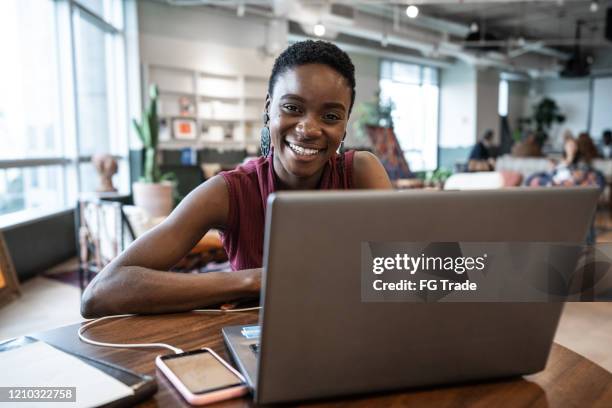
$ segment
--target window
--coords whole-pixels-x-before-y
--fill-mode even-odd
[[[0,214],[5,214],[29,210],[29,211],[46,208],[55,209],[62,209],[64,195],[62,179],[63,179],[64,170],[61,165],[52,165],[50,166],[42,166],[0,169]]]
[[[0,66],[0,147],[0,160],[15,159],[60,157],[62,149],[58,125],[59,121],[57,71],[57,53],[54,41],[55,23],[53,17],[53,2],[49,1],[27,0],[23,1],[0,1],[0,48],[3,57]]]
[[[508,115],[508,105],[509,97],[508,80],[502,79],[499,83],[498,109],[498,112],[500,116],[504,117]]]
[[[119,159],[119,177],[115,177],[115,181],[120,180],[119,185],[127,185],[129,172],[126,168],[127,132],[125,125],[125,92],[118,97],[120,90],[125,88],[123,84],[125,79],[124,70],[123,36],[118,35],[117,29],[78,7],[73,13],[73,20],[75,36],[74,45],[76,76],[76,89],[78,124],[78,150],[80,191],[93,191],[97,184],[97,175],[90,161],[91,156],[100,153],[109,153]],[[107,0],[103,5],[107,16],[111,2]],[[95,2],[101,8],[103,2]]]
[[[382,60],[380,78],[381,100],[391,100],[394,104],[395,108],[392,114],[395,134],[412,171],[433,170],[437,168],[439,90],[438,70],[434,68],[394,61]]]
[[[127,156],[128,152],[124,47],[123,22],[123,2],[118,0],[1,0],[0,5],[0,52],[3,57],[0,67],[0,226],[46,213],[74,207],[79,192],[92,191],[98,178],[89,169],[91,156],[96,153],[110,153],[119,159],[120,174],[114,178],[115,185],[126,191],[128,184]]]

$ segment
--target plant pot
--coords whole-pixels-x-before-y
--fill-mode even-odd
[[[173,208],[173,197],[174,183],[169,182],[153,183],[136,182],[132,184],[133,197],[135,206],[142,208],[152,217],[157,217],[168,216],[171,212]]]

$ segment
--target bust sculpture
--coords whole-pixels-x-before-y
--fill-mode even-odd
[[[99,185],[96,190],[98,192],[115,192],[118,190],[113,186],[112,179],[113,175],[117,173],[118,168],[117,161],[109,154],[97,154],[92,157],[92,163],[98,174],[99,178]]]

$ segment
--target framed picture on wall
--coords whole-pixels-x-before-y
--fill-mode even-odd
[[[0,306],[8,302],[20,294],[19,285],[15,270],[2,233],[0,231]]]
[[[193,118],[172,118],[172,134],[174,139],[181,140],[193,140],[197,139],[197,121]]]

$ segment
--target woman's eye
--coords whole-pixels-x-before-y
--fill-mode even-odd
[[[291,104],[286,104],[282,106],[284,109],[290,112],[299,112],[299,107],[295,105]]]
[[[341,120],[342,118],[338,115],[334,113],[329,113],[324,115],[325,120],[334,121]]]

